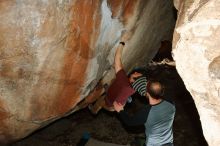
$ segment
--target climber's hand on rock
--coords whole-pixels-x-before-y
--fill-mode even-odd
[[[124,106],[121,104],[115,101],[113,104],[115,111],[119,112],[123,110],[124,110]]]

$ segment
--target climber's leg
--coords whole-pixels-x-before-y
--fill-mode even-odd
[[[102,96],[100,97],[99,98],[95,103],[94,105],[90,104],[89,107],[90,111],[94,114],[96,114],[100,111],[99,110],[103,109],[101,108],[105,106],[105,96]]]
[[[81,109],[86,107],[90,104],[94,102],[99,99],[99,98],[105,90],[101,84],[98,84],[96,88],[92,91],[92,94],[91,92],[89,96],[88,96],[81,102],[77,105],[79,109],[80,108]]]

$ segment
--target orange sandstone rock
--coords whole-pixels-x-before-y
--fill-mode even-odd
[[[126,45],[124,52],[123,60],[126,71],[137,65],[144,65],[154,56],[160,43],[164,39],[171,39],[175,21],[173,17],[172,6],[172,2],[167,2],[159,0],[150,0],[149,2],[132,0],[110,1],[112,0],[69,0],[65,1],[59,0],[38,0],[34,1],[28,0],[0,0],[0,102],[0,143],[10,142],[24,137],[36,130],[74,111],[76,104],[87,97],[92,100],[99,92],[92,92],[100,80],[110,80],[115,76],[111,67],[113,63],[115,48],[120,40],[122,30],[133,31],[133,35]],[[109,75],[110,71],[113,74]]]

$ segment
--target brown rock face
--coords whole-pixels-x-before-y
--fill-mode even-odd
[[[126,44],[123,56],[123,60],[126,70],[128,70],[137,65],[142,65],[147,63],[154,55],[159,47],[161,41],[171,39],[175,21],[173,15],[172,7],[173,7],[172,1],[156,0],[124,0],[118,1],[106,0],[27,0],[0,0],[0,105],[0,143],[8,142],[19,139],[26,136],[35,130],[42,127],[59,118],[64,116],[74,110],[77,103],[89,95],[100,79],[105,76],[110,80],[113,76],[108,75],[112,71],[111,67],[113,60],[115,49],[120,39],[122,30],[130,30],[134,33],[131,38]]]
[[[195,1],[187,0],[183,1],[177,0],[176,5],[179,11],[178,14],[178,18],[174,34],[173,48],[174,58],[176,61],[176,65],[177,69],[183,80],[188,90],[193,97],[199,113],[205,138],[210,146],[219,146],[220,144],[220,77],[220,48],[219,50],[220,42],[220,0],[193,0]]]

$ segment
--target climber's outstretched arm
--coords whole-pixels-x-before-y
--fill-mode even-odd
[[[120,42],[120,43],[117,48],[114,61],[115,72],[117,73],[119,71],[123,68],[121,57],[122,57],[122,51],[125,44],[124,42]]]
[[[125,41],[128,41],[132,35],[132,31],[123,31],[122,34],[121,41],[118,46],[116,51],[114,63],[116,73],[122,69],[123,69],[122,58],[122,52],[125,45]]]

